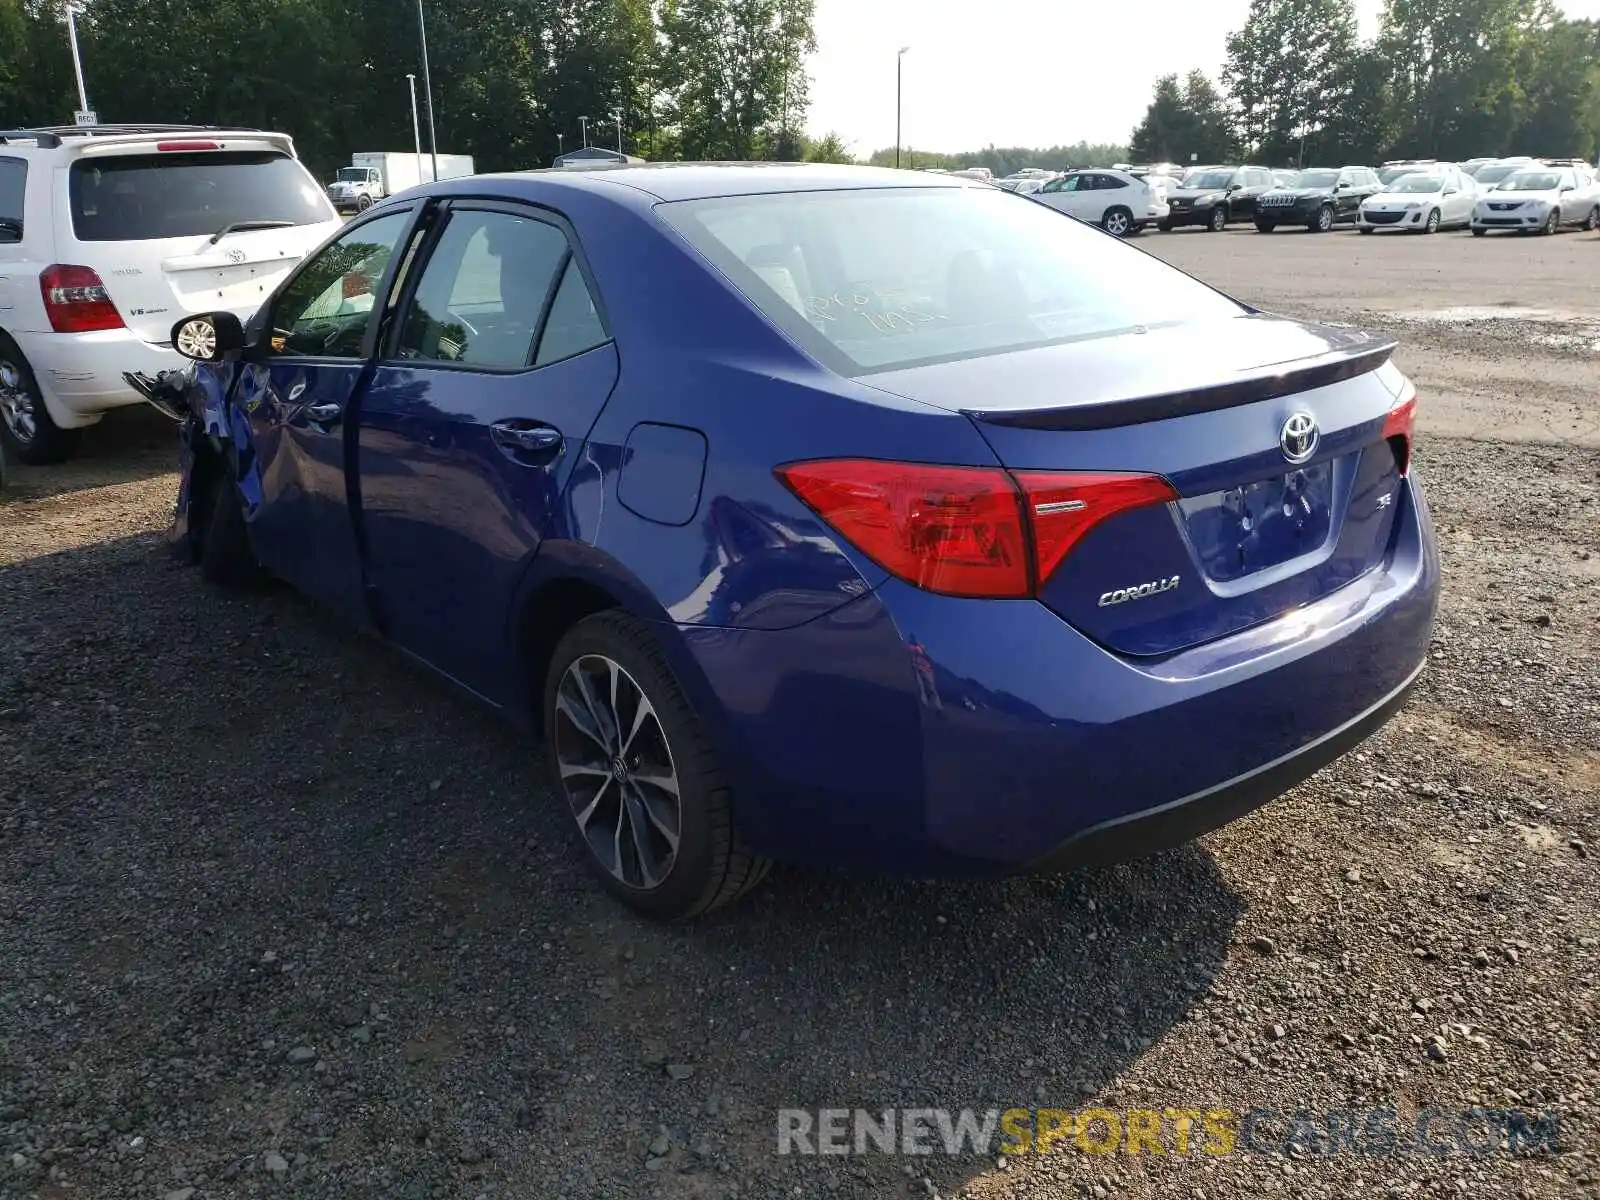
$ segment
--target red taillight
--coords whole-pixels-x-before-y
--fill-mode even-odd
[[[213,151],[222,149],[220,144],[214,141],[204,140],[191,140],[189,141],[163,141],[157,143],[156,148],[158,152],[180,152]]]
[[[40,286],[45,309],[53,330],[59,333],[77,333],[122,328],[124,324],[122,317],[109,297],[102,280],[92,268],[72,265],[51,265],[40,273]]]
[[[1170,484],[1160,477],[1144,475],[1027,471],[858,460],[829,460],[778,467],[777,475],[818,515],[886,571],[927,591],[966,597],[1017,598],[1032,596],[1089,529],[1118,512],[1177,498]]]
[[[1393,445],[1400,474],[1405,475],[1408,470],[1418,405],[1418,395],[1414,387],[1410,387],[1385,417],[1381,435]]]

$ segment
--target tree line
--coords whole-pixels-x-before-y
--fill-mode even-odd
[[[440,151],[473,155],[481,171],[537,167],[581,145],[581,117],[587,117],[590,141],[653,159],[793,159],[806,157],[807,57],[815,49],[812,0],[424,0]],[[416,7],[410,0],[89,0],[77,24],[90,102],[102,122],[191,123],[271,128],[293,134],[301,155],[318,174],[329,173],[355,150],[406,150],[414,143],[407,73],[417,74],[425,144],[426,112]],[[68,123],[78,103],[62,0],[0,0],[0,127]]]
[[[1428,157],[1450,160],[1521,153],[1594,159],[1600,139],[1600,21],[1565,19],[1549,0],[1386,0],[1377,37],[1365,42],[1359,37],[1353,0],[1252,0],[1245,25],[1229,37],[1220,88],[1199,71],[1158,79],[1146,116],[1132,133],[1130,155],[1138,161],[1218,161],[1243,157],[1270,165],[1371,163],[1394,157]]]

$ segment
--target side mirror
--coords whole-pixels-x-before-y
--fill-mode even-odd
[[[1225,190],[1229,195],[1242,189],[1242,185],[1236,182],[1228,184]]]
[[[1574,186],[1570,185],[1565,185],[1560,190],[1560,194],[1565,194],[1570,193],[1576,190]]]
[[[184,318],[173,326],[171,336],[172,347],[183,357],[199,362],[218,362],[231,353],[243,350],[247,344],[243,324],[235,314],[224,311],[199,314]]]
[[[1334,192],[1348,190],[1351,186],[1351,184],[1347,182],[1338,182],[1334,188]]]
[[[1457,194],[1460,189],[1453,187],[1446,187],[1443,192],[1443,195],[1448,196]]]

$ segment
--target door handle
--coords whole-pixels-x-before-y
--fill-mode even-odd
[[[520,461],[526,461],[531,458],[548,459],[559,453],[564,445],[564,438],[558,429],[545,425],[530,424],[513,420],[495,422],[491,427],[491,436],[496,445]]]
[[[310,420],[320,423],[329,423],[337,420],[342,414],[342,405],[332,402],[309,405],[304,411]]]

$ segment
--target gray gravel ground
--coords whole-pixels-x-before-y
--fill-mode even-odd
[[[1447,586],[1430,667],[1408,709],[1360,751],[1250,818],[1160,859],[1066,878],[952,885],[781,872],[734,910],[685,929],[631,919],[593,888],[570,850],[528,742],[288,594],[223,597],[166,558],[157,536],[172,498],[170,428],[139,412],[106,422],[71,468],[23,472],[0,502],[0,1195],[185,1200],[225,1197],[869,1197],[1567,1196],[1600,1191],[1595,847],[1600,844],[1600,432],[1549,440],[1553,421],[1595,425],[1600,355],[1533,337],[1580,329],[1600,240],[1504,241],[1229,235],[1144,238],[1140,244],[1267,306],[1400,328],[1425,401],[1420,459],[1442,540]],[[1083,1107],[1120,1108],[1459,1108],[1476,1105],[1562,1111],[1560,1153],[1535,1157],[1087,1155],[918,1161],[775,1156],[775,1109],[818,1106]],[[1547,307],[1566,316],[1453,323],[1396,315],[1466,303]]]

